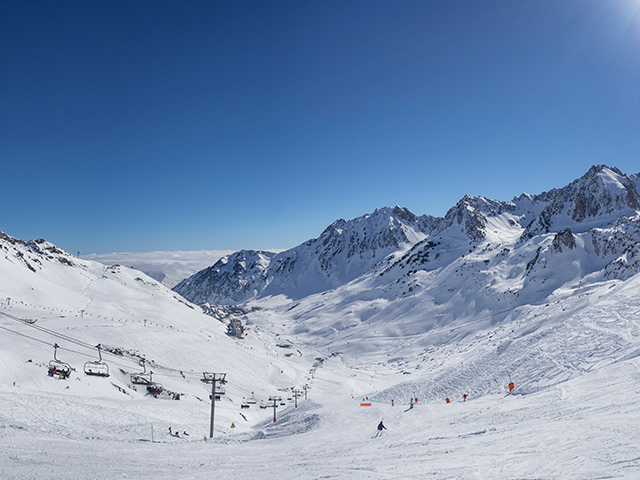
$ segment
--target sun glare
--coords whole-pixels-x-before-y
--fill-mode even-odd
[[[628,27],[633,28],[640,28],[640,0],[625,0],[623,3],[623,12],[628,23],[627,22]]]

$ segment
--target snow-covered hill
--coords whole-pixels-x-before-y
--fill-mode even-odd
[[[80,414],[102,418],[102,411],[123,409],[124,422],[149,409],[152,418],[171,424],[174,412],[190,411],[187,416],[206,426],[208,420],[210,386],[201,382],[203,372],[224,372],[231,381],[220,407],[221,418],[227,416],[225,404],[235,405],[253,392],[264,401],[276,390],[306,383],[309,367],[305,364],[295,365],[283,354],[276,354],[276,338],[257,329],[251,330],[242,342],[226,335],[228,318],[215,319],[156,281],[137,270],[118,265],[108,266],[93,261],[75,258],[44,240],[24,241],[2,234],[0,238],[0,341],[0,385],[18,395],[17,399],[45,396],[43,410],[73,409],[76,402],[90,405]],[[38,427],[49,432],[63,432],[78,420],[54,415]],[[156,398],[148,393],[147,386],[133,383],[131,375],[153,372],[152,383],[162,385],[164,392]],[[57,359],[72,368],[69,380],[58,380],[47,375],[49,364]],[[101,354],[110,374],[107,378],[85,375],[85,362],[99,362]],[[239,432],[244,430],[256,413],[245,412],[246,421],[233,409]],[[14,413],[5,412],[1,422],[6,425],[15,421]],[[175,406],[162,405],[164,400]]]

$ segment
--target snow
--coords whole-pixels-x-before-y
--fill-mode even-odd
[[[59,351],[57,356],[77,367],[68,381],[47,378],[45,365],[54,353],[45,344],[2,330],[0,444],[4,455],[0,463],[5,478],[98,479],[127,478],[250,478],[273,479],[316,478],[364,479],[475,478],[637,478],[640,472],[637,444],[640,438],[635,421],[640,403],[640,330],[635,319],[640,308],[640,278],[591,284],[570,293],[559,291],[551,304],[522,306],[497,326],[477,317],[436,325],[421,332],[416,325],[423,317],[405,301],[396,304],[406,312],[394,314],[401,326],[383,325],[375,312],[396,303],[378,299],[369,304],[365,290],[352,283],[350,299],[318,295],[336,311],[349,303],[354,331],[334,339],[319,333],[337,320],[330,314],[315,317],[318,332],[287,329],[303,302],[286,317],[281,298],[248,317],[249,333],[243,341],[221,335],[222,325],[175,300],[172,293],[150,279],[141,284],[137,272],[122,268],[106,278],[88,273],[101,267],[87,263],[82,271],[90,285],[103,284],[107,289],[85,288],[86,302],[77,302],[76,293],[57,299],[88,306],[84,314],[22,302],[12,290],[18,282],[3,282],[3,293],[11,291],[12,301],[3,303],[0,311],[19,318],[39,319],[35,324],[84,341],[129,347],[155,360],[154,377],[169,389],[184,393],[180,401],[151,397],[130,386],[126,372],[141,370],[133,361],[108,357],[113,375],[107,379],[82,376],[81,364],[97,355],[0,314],[3,327],[81,352]],[[254,391],[263,402],[271,395],[287,396],[286,388],[310,383],[309,399],[279,407],[275,424],[272,409],[239,409],[240,399]],[[227,394],[216,404],[215,438],[205,441],[209,428],[208,387],[197,379],[202,370],[228,372]],[[381,419],[388,428],[380,438],[372,438]],[[149,310],[149,291],[163,308]],[[511,395],[506,394],[510,374],[517,387]],[[189,436],[169,436],[168,426]],[[295,347],[278,348],[285,336]],[[127,319],[110,316],[125,310],[130,314]],[[407,408],[412,396],[419,397],[414,409]],[[117,289],[126,283],[128,298]],[[359,406],[366,396],[373,406]],[[119,309],[110,301],[117,293]],[[183,369],[186,378],[171,369]]]
[[[227,433],[207,442],[202,439],[202,430],[179,439],[168,435],[165,408],[151,416],[150,408],[123,407],[100,400],[88,402],[69,401],[62,396],[17,395],[4,389],[0,396],[4,406],[0,439],[4,478],[99,479],[128,478],[252,478],[271,479],[326,478],[347,479],[496,478],[637,478],[640,473],[637,443],[638,378],[638,361],[631,360],[613,365],[531,395],[494,395],[460,401],[420,404],[409,411],[407,404],[373,403],[372,407],[360,407],[360,398],[351,398],[343,380],[344,370],[338,361],[329,361],[317,374],[311,400],[301,401],[298,410],[287,406],[274,424],[268,409],[252,433]],[[372,438],[378,421],[383,420],[387,429],[380,438]],[[57,412],[55,419],[43,412]],[[173,415],[179,414],[171,404]]]

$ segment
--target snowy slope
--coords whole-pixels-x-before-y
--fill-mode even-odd
[[[236,405],[253,391],[262,399],[275,391],[305,382],[305,365],[297,366],[288,358],[276,351],[277,339],[255,330],[242,343],[227,336],[225,324],[206,315],[202,311],[159,283],[138,271],[117,265],[108,267],[96,262],[74,258],[46,241],[23,242],[3,234],[0,244],[4,254],[0,259],[0,331],[2,342],[0,353],[0,383],[27,398],[44,396],[47,404],[55,403],[57,398],[71,409],[76,402],[95,404],[81,415],[101,415],[105,409],[126,410],[124,417],[131,419],[145,409],[161,409],[151,415],[169,423],[174,412],[190,411],[188,417],[206,423],[209,409],[208,386],[200,381],[203,371],[224,372],[234,381],[220,405],[220,416],[225,416],[225,404]],[[144,357],[148,371],[153,371],[153,380],[163,385],[166,392],[157,399],[147,394],[146,387],[130,383],[130,374],[143,372],[139,362]],[[98,360],[97,344],[102,344],[104,361],[110,366],[110,376],[105,378],[87,376],[82,372],[85,362]],[[47,376],[47,366],[55,354],[60,361],[70,364],[73,369],[70,380],[58,380]],[[51,418],[49,427],[44,423],[41,428],[54,430],[72,428],[77,419],[65,416]],[[176,407],[162,406],[164,399]],[[180,395],[180,401],[168,401],[176,395]],[[52,345],[56,343],[61,346],[55,353]],[[233,408],[234,418],[241,418]]]

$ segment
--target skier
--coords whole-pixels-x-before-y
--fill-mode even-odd
[[[383,425],[383,421],[381,421],[378,425],[376,434],[374,438],[379,436],[382,435],[384,429],[385,431],[386,429],[387,428]]]

